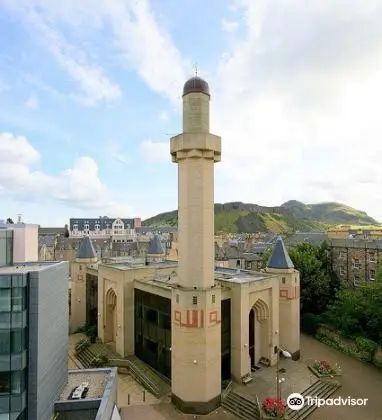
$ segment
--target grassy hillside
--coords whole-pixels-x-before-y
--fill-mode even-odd
[[[339,203],[306,204],[293,200],[285,203],[278,207],[265,207],[254,204],[236,203],[215,204],[215,232],[239,233],[270,232],[283,233],[292,232],[297,230],[302,231],[320,230],[325,229],[332,225],[342,224],[355,225],[378,225],[378,222],[370,217],[364,212]],[[160,226],[177,226],[177,211],[172,211],[157,215],[144,221],[142,225],[155,227]]]

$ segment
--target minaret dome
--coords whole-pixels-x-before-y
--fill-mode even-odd
[[[184,85],[183,92],[183,96],[184,96],[190,93],[202,93],[206,95],[210,96],[210,91],[208,83],[203,79],[197,76],[195,76],[186,81]]]

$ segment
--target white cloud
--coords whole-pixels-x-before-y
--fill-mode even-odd
[[[222,27],[223,30],[227,32],[234,32],[239,27],[239,23],[235,21],[230,21],[223,19],[221,23]]]
[[[148,162],[152,163],[153,162],[168,162],[170,159],[170,147],[169,142],[154,142],[151,140],[146,140],[141,143],[141,150],[143,158]]]
[[[35,97],[31,96],[26,100],[25,105],[26,107],[33,110],[38,108],[39,104],[38,100]]]
[[[29,27],[33,28],[32,35],[38,34],[39,38],[56,60],[59,66],[70,75],[73,81],[77,82],[80,88],[80,92],[70,93],[72,98],[85,106],[93,106],[100,102],[111,102],[119,99],[122,94],[120,87],[108,79],[100,65],[90,64],[86,57],[85,51],[80,50],[67,42],[64,35],[57,30],[51,23],[48,15],[37,11],[37,7],[40,6],[39,1],[23,2],[16,4],[5,0],[5,4],[12,10],[16,11],[22,14]],[[47,5],[43,1],[41,6]]]
[[[212,91],[212,131],[222,136],[223,148],[222,163],[217,165],[216,189],[218,201],[239,200],[275,205],[292,198],[308,202],[327,200],[340,200],[365,210],[382,220],[382,204],[379,192],[382,186],[380,171],[382,122],[379,114],[382,107],[382,7],[380,0],[363,1],[327,0],[312,3],[304,0],[236,0],[230,5],[236,17],[228,16],[222,25],[240,21],[240,29],[229,34],[229,42],[216,69],[209,70],[214,76],[209,79]],[[70,23],[73,27],[112,28],[115,44],[127,65],[136,71],[151,89],[169,98],[180,109],[181,86],[186,78],[185,66],[191,67],[181,55],[170,36],[150,9],[148,1],[101,0],[95,5],[90,0],[57,3],[50,0],[24,0],[24,4],[37,5],[49,19],[51,29],[57,34],[56,22]],[[168,142],[154,142],[150,140],[141,143],[141,152],[148,161],[170,162]],[[53,51],[59,61],[69,57],[76,61],[64,68],[81,80],[86,74],[77,71],[76,64],[83,63],[60,37],[54,38],[59,49]],[[96,101],[111,95],[103,82],[102,73],[89,72],[91,77],[85,90],[94,91],[94,85],[101,86],[102,96],[87,94]]]
[[[382,219],[381,200],[376,186],[382,187],[382,181],[376,154],[381,151],[382,122],[378,114],[382,104],[382,28],[380,24],[382,13],[381,2],[353,1],[350,8],[341,0],[330,0],[313,3],[300,0],[275,2],[241,0],[246,35],[238,37],[229,55],[221,60],[217,80],[212,80],[213,100],[213,132],[222,135],[223,148],[222,163],[218,165],[217,189],[220,200],[237,199],[268,204],[277,204],[285,200],[294,198],[307,202],[326,200],[339,200],[367,210],[372,216]],[[219,186],[219,182],[224,182],[224,189]]]
[[[81,157],[75,161],[72,167],[67,169],[54,177],[36,169],[41,157],[39,153],[25,137],[21,136],[17,137],[10,133],[0,133],[0,194],[25,202],[38,202],[42,205],[51,200],[56,200],[81,209],[101,209],[109,214],[130,214],[130,208],[114,201],[111,193],[105,184],[100,179],[96,162],[91,157]]]
[[[89,0],[82,2],[64,2],[60,5],[50,0],[20,0],[16,3],[10,0],[3,0],[6,6],[13,10],[21,11],[46,39],[49,43],[49,49],[63,68],[75,79],[79,82],[86,96],[85,100],[91,103],[98,100],[113,100],[120,96],[119,88],[107,79],[103,73],[102,69],[79,60],[79,55],[72,46],[67,43],[62,34],[56,29],[57,25],[47,24],[50,22],[71,24],[73,28],[80,26],[93,27],[99,30],[103,27],[111,28],[114,35],[114,42],[111,46],[117,48],[126,65],[135,69],[139,75],[151,89],[169,98],[174,102],[180,98],[180,90],[186,76],[184,71],[185,65],[190,68],[182,57],[165,28],[161,27],[158,20],[151,9],[148,0],[133,1],[129,0],[99,0],[96,4]]]

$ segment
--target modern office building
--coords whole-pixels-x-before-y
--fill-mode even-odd
[[[54,402],[60,395],[67,382],[68,376],[68,307],[67,303],[68,283],[68,262],[34,262],[33,257],[37,250],[37,230],[32,225],[0,225],[0,420],[51,420]],[[23,254],[24,262],[19,260]]]

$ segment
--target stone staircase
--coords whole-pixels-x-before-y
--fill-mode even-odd
[[[239,418],[245,420],[261,420],[261,414],[258,402],[251,401],[230,390],[226,393],[222,393],[222,407]],[[304,397],[308,396],[326,399],[332,396],[341,386],[340,384],[323,380],[319,380],[313,384],[302,393]],[[295,411],[287,409],[288,420],[303,420],[308,418],[318,407],[314,405],[309,406],[305,405],[301,410]]]
[[[313,384],[302,393],[304,397],[308,396],[321,398],[326,399],[333,395],[341,386],[340,384],[323,380],[319,380]],[[298,411],[294,411],[290,409],[287,409],[288,420],[303,420],[307,418],[318,408],[317,405],[313,405],[309,406],[305,404],[303,408]]]
[[[109,360],[121,357],[111,349],[111,347],[106,344],[102,343],[92,343],[89,348],[83,350],[78,354],[75,355],[75,358],[80,362],[82,366],[86,369],[92,368],[91,363],[94,358],[100,355],[105,355]]]
[[[222,401],[222,407],[233,414],[240,418],[244,420],[260,420],[260,413],[258,405],[256,403],[249,400],[232,391],[225,395]]]
[[[120,360],[119,367],[123,367],[127,369],[131,375],[138,382],[143,386],[157,398],[161,398],[167,395],[171,392],[171,384],[170,380],[163,375],[152,368],[141,360],[135,356],[131,356],[126,359]]]
[[[92,361],[96,355],[92,352],[91,348],[89,346],[89,348],[82,350],[80,353],[76,354],[76,359],[78,359],[82,366],[86,369],[88,369],[92,367],[91,364]]]

